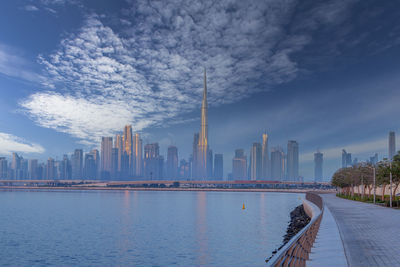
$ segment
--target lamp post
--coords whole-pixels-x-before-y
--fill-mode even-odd
[[[374,192],[373,199],[373,203],[376,204],[376,170],[374,166],[373,168],[373,182]]]
[[[390,160],[390,206],[392,209],[392,163]]]

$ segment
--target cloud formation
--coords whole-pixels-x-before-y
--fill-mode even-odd
[[[201,99],[203,66],[207,68],[208,75],[209,103],[213,106],[236,102],[260,91],[270,90],[271,86],[293,80],[299,73],[300,67],[294,56],[312,41],[311,32],[323,23],[331,24],[337,21],[349,0],[340,5],[324,4],[317,5],[318,9],[308,20],[308,24],[294,32],[287,32],[286,26],[294,16],[297,0],[271,0],[254,2],[234,1],[206,1],[199,3],[188,1],[156,1],[131,3],[131,8],[122,10],[118,20],[108,19],[104,16],[92,14],[86,18],[81,29],[63,39],[58,49],[50,55],[39,55],[39,61],[45,68],[47,79],[43,84],[47,90],[32,95],[20,103],[27,114],[42,126],[70,134],[87,144],[98,143],[100,136],[109,135],[122,128],[124,124],[131,123],[137,132],[147,127],[167,124],[182,119],[181,115],[199,108]],[[332,11],[324,20],[317,16],[328,10]]]
[[[42,153],[45,151],[43,147],[39,144],[31,143],[25,140],[14,135],[0,132],[0,155],[8,155],[13,152],[28,153]]]

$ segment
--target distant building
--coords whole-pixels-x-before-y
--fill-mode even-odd
[[[197,178],[199,178],[195,175],[199,172],[197,172],[198,164],[198,149],[199,137],[199,133],[195,133],[194,136],[193,141],[193,145],[192,162],[192,172],[191,176],[194,181]]]
[[[342,168],[346,168],[347,167],[352,166],[353,162],[352,161],[351,153],[347,153],[345,149],[343,149],[342,152]]]
[[[270,164],[268,146],[268,136],[265,132],[262,136],[262,172],[261,177],[263,180],[267,180],[270,176]]]
[[[285,156],[283,151],[279,148],[273,148],[271,154],[271,178],[274,180],[282,181],[284,176],[285,164]]]
[[[83,150],[81,149],[75,149],[74,153],[71,158],[72,175],[72,179],[82,179],[83,175]]]
[[[126,163],[128,163],[123,167],[128,168],[123,171],[129,176],[127,177],[132,177],[134,174],[134,169],[133,148],[133,139],[132,126],[127,124],[124,128],[123,141],[123,153],[127,161]],[[111,162],[111,147],[110,149],[110,164]],[[110,167],[110,173],[111,171],[111,165]]]
[[[62,162],[61,160],[60,173],[60,178],[64,180],[66,180],[71,179],[72,175],[72,168],[70,160],[69,161],[68,155],[64,155],[63,158]]]
[[[143,165],[142,140],[140,137],[139,133],[136,133],[133,138],[133,169],[134,167],[133,173],[135,177],[141,177],[143,174]]]
[[[167,163],[166,170],[167,174],[166,178],[169,180],[172,180],[178,178],[178,150],[176,146],[170,146],[168,147],[167,156]]]
[[[84,167],[84,178],[90,180],[95,180],[97,175],[97,173],[96,162],[93,154],[91,153],[87,153],[85,154]]]
[[[110,179],[117,180],[119,178],[118,175],[118,159],[119,149],[117,148],[112,148],[111,162],[111,166]]]
[[[144,148],[144,169],[145,173],[144,174],[145,178],[152,180],[162,179],[163,177],[163,171],[164,159],[163,157],[159,155],[159,147],[158,143],[154,143],[150,144],[146,144]]]
[[[392,131],[389,134],[389,160],[393,160],[394,155],[395,157],[396,152],[396,148],[395,133],[396,132]]]
[[[184,159],[183,158],[180,162],[179,171],[179,177],[184,180],[189,180],[191,177],[191,172],[190,163]]]
[[[46,166],[46,179],[51,180],[56,179],[55,170],[55,162],[53,158],[48,158]]]
[[[112,137],[102,137],[101,148],[101,178],[104,179],[110,179],[111,175],[112,165],[112,155],[113,141]]]
[[[245,154],[243,149],[236,149],[235,152],[235,157],[233,158],[232,165],[232,173],[231,175],[233,180],[246,180],[248,176],[247,175],[247,158]]]
[[[34,180],[38,179],[38,175],[37,171],[38,165],[38,160],[36,159],[30,159],[28,162],[28,167],[29,179]]]
[[[287,174],[286,176],[288,181],[297,181],[299,177],[299,146],[297,142],[292,140],[290,140],[289,142],[288,140],[287,151],[287,165],[286,163]]]
[[[22,174],[21,165],[22,157],[20,157],[16,152],[12,153],[11,171],[12,177],[10,178],[15,179],[22,179]]]
[[[262,157],[261,148],[261,144],[259,143],[253,143],[250,156],[251,158],[250,180],[259,180],[261,179],[262,161],[261,155]]]
[[[223,154],[215,154],[214,157],[214,179],[219,180],[223,180]]]
[[[122,163],[123,145],[123,139],[121,135],[119,134],[117,134],[115,138],[114,145],[114,146],[117,150],[117,171],[119,177],[121,175],[122,167]]]
[[[378,162],[378,153],[375,153],[374,156],[370,157],[370,158],[369,162],[373,165],[376,165]]]
[[[319,152],[314,153],[314,178],[315,182],[322,182],[323,176],[323,153]]]
[[[6,158],[4,157],[0,157],[0,179],[7,179],[8,177],[8,163]]]

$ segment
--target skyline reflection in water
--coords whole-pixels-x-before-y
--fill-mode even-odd
[[[300,194],[244,192],[205,192],[131,191],[62,191],[0,191],[0,213],[3,218],[0,223],[0,265],[23,266],[41,266],[45,265],[64,266],[72,265],[101,266],[107,265],[150,266],[263,266],[265,258],[280,245],[288,223],[290,211],[301,203]],[[247,209],[241,210],[244,202]]]

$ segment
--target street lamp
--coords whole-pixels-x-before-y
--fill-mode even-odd
[[[390,160],[390,206],[392,209],[392,163]]]
[[[374,165],[373,170],[373,182],[374,192],[373,199],[373,203],[376,204],[376,170]]]

